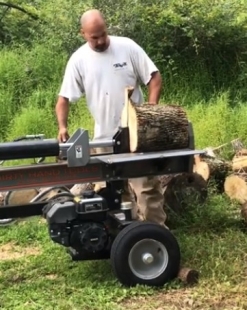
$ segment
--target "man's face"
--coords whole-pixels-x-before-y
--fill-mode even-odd
[[[94,25],[94,26],[85,27],[85,28],[81,30],[81,33],[84,38],[89,44],[92,49],[97,52],[102,52],[106,50],[108,48],[109,44],[109,39],[107,34],[107,30],[105,26],[101,25],[97,26]]]

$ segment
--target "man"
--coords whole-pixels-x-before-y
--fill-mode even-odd
[[[65,142],[69,137],[67,122],[70,102],[75,102],[85,95],[88,108],[95,121],[94,132],[94,140],[111,139],[118,129],[120,125],[121,112],[124,106],[124,91],[126,87],[131,86],[135,88],[131,98],[136,104],[142,104],[144,101],[142,92],[140,88],[140,82],[148,87],[148,100],[149,104],[158,104],[160,95],[162,81],[161,76],[157,68],[141,47],[132,40],[126,37],[108,36],[106,23],[101,13],[97,10],[89,10],[81,16],[81,35],[87,41],[78,50],[73,53],[68,62],[66,68],[56,107],[56,112],[59,128],[58,141]],[[138,179],[131,179],[130,181],[137,197],[137,205],[135,204],[136,216],[141,220],[148,220],[163,225],[166,219],[166,215],[163,209],[163,196],[161,192],[161,185],[156,177],[146,177]],[[133,199],[128,188],[126,186],[124,200]]]

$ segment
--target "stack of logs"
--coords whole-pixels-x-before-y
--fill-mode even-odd
[[[247,221],[247,157],[247,149],[241,148],[235,150],[234,154],[230,160],[220,159],[217,155],[213,154],[209,156],[199,156],[195,158],[194,172],[198,173],[203,177],[205,181],[209,182],[210,180],[214,180],[214,184],[217,186],[220,193],[224,193],[230,200],[238,203],[241,207],[241,214],[246,223]]]

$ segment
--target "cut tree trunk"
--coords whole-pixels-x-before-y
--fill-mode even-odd
[[[209,181],[208,180],[210,176],[210,170],[208,164],[206,162],[202,161],[200,156],[199,155],[195,155],[194,158],[194,163],[193,172],[198,174],[202,176],[205,181]]]
[[[235,174],[233,173],[227,177],[224,183],[224,187],[225,193],[231,200],[236,201],[241,204],[245,204],[243,203],[247,202],[247,192],[246,175],[244,174]]]
[[[218,193],[223,193],[224,191],[224,184],[225,180],[230,173],[232,173],[232,166],[231,162],[216,158],[212,158],[205,156],[195,156],[195,163],[193,168],[193,172],[200,174],[203,178],[209,184],[210,182],[214,186]]]
[[[26,189],[9,191],[5,196],[4,205],[23,205],[27,204],[39,193],[38,189],[34,188],[32,190],[32,188],[30,189]]]
[[[185,110],[179,106],[173,105],[157,105],[143,104],[137,107],[126,95],[125,104],[121,118],[121,123],[122,127],[129,127],[130,152],[151,152],[187,148],[189,144],[188,120]],[[130,89],[128,95],[131,94],[132,89]]]
[[[232,164],[227,161],[215,158],[210,158],[201,156],[199,160],[195,160],[194,172],[198,172],[197,173],[202,175],[203,178],[207,181],[211,178],[221,179],[225,179],[228,174],[232,171]]]
[[[84,183],[82,184],[75,184],[70,190],[71,193],[75,196],[83,195],[82,194],[83,192],[89,190],[94,190],[96,192],[98,191],[97,186],[97,184],[89,183]]]
[[[178,274],[177,278],[183,282],[183,283],[191,285],[197,284],[199,280],[199,272],[197,270],[185,267],[181,267]]]
[[[207,198],[208,193],[207,188],[207,183],[202,177],[202,176],[196,173],[183,173],[174,176],[169,182],[166,186],[164,193],[164,202],[165,206],[174,211],[175,213],[180,214],[192,207],[193,205],[199,206],[203,205]]]
[[[232,167],[233,171],[240,172],[247,172],[247,156],[245,155],[235,155],[232,160]]]

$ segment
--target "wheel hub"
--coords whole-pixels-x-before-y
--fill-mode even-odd
[[[152,239],[143,239],[135,244],[132,248],[129,254],[128,260],[129,266],[134,275],[139,278],[149,280],[159,277],[163,273],[167,267],[169,259],[169,256],[166,247],[160,242],[156,240]]]
[[[142,260],[145,264],[149,264],[153,262],[154,259],[152,254],[148,253],[146,253],[142,255]]]

